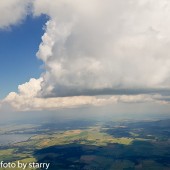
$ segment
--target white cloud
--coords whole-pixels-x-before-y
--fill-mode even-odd
[[[170,61],[169,46],[170,40],[169,36],[170,30],[170,2],[166,1],[141,0],[137,1],[131,0],[124,1],[110,0],[103,1],[101,0],[83,1],[74,0],[70,1],[66,0],[55,0],[49,3],[49,0],[36,0],[34,4],[34,15],[40,15],[44,13],[50,16],[51,19],[46,23],[46,31],[42,38],[42,42],[39,49],[37,56],[44,61],[46,70],[43,77],[41,96],[63,96],[78,94],[86,94],[86,92],[98,89],[116,89],[122,88],[131,89],[135,88],[139,89],[166,88],[170,88]]]
[[[0,28],[3,29],[12,25],[17,24],[22,21],[29,12],[29,6],[31,5],[32,1],[33,0],[3,0],[5,1],[0,1],[0,13],[1,11],[0,20]]]
[[[41,89],[40,83],[42,82],[42,78],[38,79],[31,78],[29,82],[27,82],[24,84],[18,86],[18,93],[13,92],[9,93],[7,97],[1,102],[7,104],[9,104],[10,105],[16,109],[25,109],[21,107],[25,107],[26,110],[28,106],[31,108],[32,108],[33,101],[34,99],[37,95],[37,94]]]

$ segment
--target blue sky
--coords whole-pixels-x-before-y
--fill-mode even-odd
[[[1,29],[0,32],[0,98],[4,98],[9,92],[13,91],[17,91],[17,88],[19,84],[23,84],[31,78],[37,78],[41,75],[42,70],[41,66],[43,62],[36,58],[36,53],[38,50],[39,45],[41,41],[41,37],[44,33],[43,26],[46,22],[48,18],[44,15],[40,16],[42,17],[34,17],[28,16],[23,22],[18,25],[10,27],[11,28]]]

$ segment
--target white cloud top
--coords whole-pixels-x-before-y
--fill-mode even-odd
[[[46,0],[36,0],[34,6],[34,12],[36,16],[45,13],[52,18],[46,23],[46,33],[43,35],[42,40],[37,56],[44,61],[46,70],[43,76],[42,91],[42,96],[64,96],[78,94],[83,94],[87,95],[89,90],[92,91],[98,89],[102,90],[106,89],[133,88],[170,88],[170,61],[169,46],[170,38],[167,36],[170,32],[170,3],[165,0],[157,2],[151,0],[141,1],[137,1],[129,0],[125,1],[109,0],[104,1],[100,0],[85,1],[85,0],[80,1],[74,0],[70,1],[66,0],[55,0],[50,3]]]

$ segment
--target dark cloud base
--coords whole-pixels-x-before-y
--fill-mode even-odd
[[[148,94],[159,94],[163,96],[170,96],[170,89],[151,88],[146,89],[138,88],[131,89],[121,88],[113,89],[109,88],[101,89],[72,89],[65,87],[65,88],[63,87],[59,88],[53,90],[48,94],[44,94],[42,91],[40,95],[46,98],[55,97],[62,97],[79,96],[90,96],[107,95],[131,95]]]

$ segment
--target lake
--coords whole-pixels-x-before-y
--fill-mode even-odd
[[[2,134],[4,135],[0,135],[0,145],[4,145],[11,144],[19,142],[28,140],[32,135],[33,137],[33,134]]]

